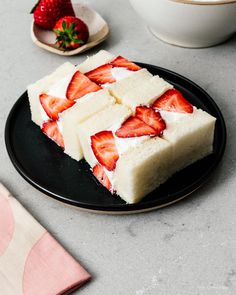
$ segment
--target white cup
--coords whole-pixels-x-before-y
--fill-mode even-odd
[[[155,36],[164,41],[172,44],[184,47],[191,47],[195,48],[212,46],[223,42],[233,35],[236,31],[236,0],[232,1],[232,0],[185,0],[130,0],[131,4],[137,12],[143,19]]]

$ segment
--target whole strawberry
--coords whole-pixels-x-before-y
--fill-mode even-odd
[[[71,16],[75,16],[75,14],[72,5],[71,0],[39,0],[32,10],[33,11],[30,12],[34,14],[34,18],[35,24],[39,26],[44,29],[51,30],[52,30],[56,22],[62,17],[67,15]]]
[[[87,25],[80,19],[72,16],[65,16],[58,20],[54,27],[54,31],[57,37],[57,43],[59,47],[65,50],[75,49],[79,47],[87,42],[89,37],[89,33]]]

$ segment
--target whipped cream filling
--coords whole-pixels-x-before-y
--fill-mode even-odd
[[[135,147],[149,138],[151,137],[149,136],[145,136],[126,138],[120,138],[115,135],[115,132],[121,127],[121,123],[119,123],[112,126],[112,127],[107,130],[112,132],[115,139],[115,142],[119,155],[121,155],[123,154],[131,148],[133,148]]]
[[[126,68],[119,67],[115,67],[111,69],[111,73],[112,75],[116,80],[117,83],[119,81],[130,76],[135,73],[135,71],[131,71]],[[112,87],[110,86],[114,83],[106,83],[102,85],[101,84],[102,88],[107,88]]]
[[[67,88],[75,72],[75,70],[69,74],[52,85],[47,93],[47,94],[60,98],[66,98],[66,96]]]
[[[180,113],[167,111],[163,111],[159,110],[160,113],[162,117],[166,122],[168,125],[168,123],[172,123],[177,121],[187,116],[189,116],[189,114],[184,113]]]
[[[45,111],[42,106],[40,102],[39,110],[40,108],[40,113],[43,123],[49,121],[50,119]]]
[[[130,76],[134,73],[135,73],[135,71],[131,71],[126,68],[119,67],[115,67],[111,69],[111,72],[112,76],[117,80],[115,81],[119,81]]]
[[[57,120],[57,123],[58,129],[60,132],[61,134],[62,132],[62,124],[60,120],[61,119]]]
[[[193,113],[184,113],[174,112],[159,110],[160,113],[162,117],[166,122],[168,124],[172,123],[187,117],[192,115],[196,110],[197,109],[194,105],[193,108]]]

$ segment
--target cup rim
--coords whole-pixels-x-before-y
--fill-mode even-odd
[[[208,5],[215,6],[220,5],[231,4],[236,3],[236,0],[220,0],[216,2],[209,1],[205,0],[203,3],[203,1],[193,0],[171,0],[169,1],[176,2],[184,4],[199,5]]]

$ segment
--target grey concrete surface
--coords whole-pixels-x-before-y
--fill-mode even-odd
[[[31,41],[29,34],[31,17],[28,13],[35,1],[23,0],[1,0],[0,7],[0,67],[0,82],[1,86],[0,107],[0,179],[18,199],[93,275],[93,280],[74,294],[101,295],[236,295],[236,289],[236,164],[236,82],[236,37],[222,45],[206,49],[184,49],[165,44],[154,38],[132,9],[127,0],[95,0],[83,1],[99,11],[109,23],[111,30],[110,38],[101,45],[87,53],[76,57],[66,58],[54,55],[36,47]],[[186,200],[167,208],[149,213],[127,216],[110,216],[85,213],[48,198],[28,184],[16,171],[10,161],[5,149],[4,136],[4,127],[7,116],[13,104],[26,89],[26,85],[40,78],[67,60],[76,63],[81,62],[87,54],[92,54],[101,49],[107,49],[114,53],[123,55],[135,60],[165,67],[188,77],[204,88],[215,100],[221,109],[226,121],[228,132],[228,142],[225,155],[222,163],[208,183]]]

